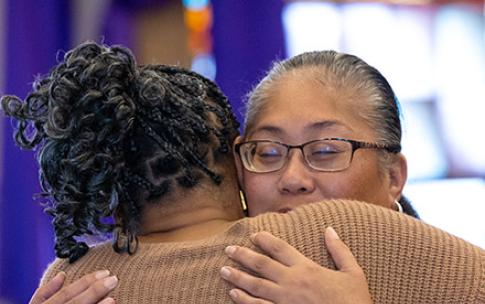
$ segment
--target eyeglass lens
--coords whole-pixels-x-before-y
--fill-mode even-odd
[[[290,147],[276,142],[265,141],[255,142],[250,142],[246,143],[241,146],[241,155],[247,169],[256,172],[269,172],[281,169],[286,163],[288,159],[289,150],[301,148],[305,159],[309,166],[317,170],[324,171],[330,171],[343,170],[349,165],[352,152],[352,146],[349,142],[336,140],[321,140],[307,143],[301,146]]]

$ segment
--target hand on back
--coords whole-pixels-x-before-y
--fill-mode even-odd
[[[32,304],[58,304],[65,303],[88,304],[114,304],[115,300],[111,297],[107,297],[108,293],[115,288],[118,282],[116,276],[109,276],[109,271],[105,270],[101,270],[84,276],[76,281],[66,286],[63,287],[66,275],[63,271],[59,273],[45,285],[40,287],[36,290],[29,303]]]
[[[234,302],[240,304],[259,303],[263,304],[272,303],[316,303],[320,304],[325,303],[340,304],[349,303],[372,303],[366,278],[362,269],[349,249],[331,227],[325,231],[325,243],[336,265],[338,270],[333,270],[322,267],[306,257],[284,241],[266,232],[257,233],[251,237],[252,242],[268,255],[259,254],[249,248],[234,246],[229,246],[226,251],[230,258],[258,274],[259,278],[240,270],[226,266],[221,269],[221,276],[236,286],[230,291],[230,295]]]

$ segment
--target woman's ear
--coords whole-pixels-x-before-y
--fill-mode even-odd
[[[407,161],[405,157],[402,153],[399,153],[394,156],[395,157],[390,165],[389,170],[389,197],[390,201],[393,202],[400,199],[401,197],[404,186],[407,180]]]
[[[244,170],[240,157],[238,152],[237,154],[236,148],[235,148],[237,144],[242,142],[242,138],[241,136],[237,136],[233,143],[233,155],[237,173],[238,181],[240,188],[244,190],[242,186],[243,184],[244,186],[243,179],[243,170]]]

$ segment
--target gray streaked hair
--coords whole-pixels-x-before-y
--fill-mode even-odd
[[[250,132],[257,120],[259,115],[270,98],[271,90],[278,81],[291,73],[306,70],[313,72],[318,81],[336,89],[345,88],[352,88],[357,92],[364,92],[368,97],[368,105],[361,115],[375,131],[377,142],[391,144],[400,144],[402,133],[398,101],[389,83],[379,71],[356,56],[332,51],[315,51],[301,54],[285,60],[274,63],[267,75],[261,80],[247,96],[246,111],[244,126],[244,134]]]

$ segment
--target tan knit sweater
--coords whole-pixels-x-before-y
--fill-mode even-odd
[[[102,244],[90,249],[86,255],[72,265],[64,260],[56,260],[48,269],[43,279],[43,284],[61,270],[67,271],[69,282],[95,270],[108,269],[119,277],[119,284],[112,294],[118,304],[131,303],[231,303],[228,293],[230,289],[229,284],[220,278],[219,269],[225,265],[235,265],[224,255],[224,248],[228,245],[239,245],[252,247],[248,237],[251,233],[266,230],[286,240],[306,256],[326,267],[335,268],[324,246],[324,231],[327,226],[332,226],[349,246],[366,273],[373,298],[376,303],[485,303],[485,251],[460,239],[405,215],[379,207],[359,202],[335,200],[306,205],[286,214],[271,213],[239,220],[227,230],[213,237],[201,241],[174,243],[140,243],[138,250],[134,255],[118,254],[113,251],[110,244]]]

